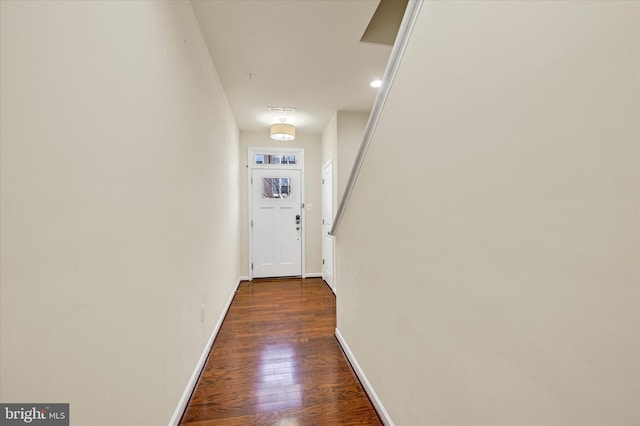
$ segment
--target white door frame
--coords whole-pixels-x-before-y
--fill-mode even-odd
[[[305,189],[304,148],[263,147],[248,147],[247,185],[248,199],[248,220],[247,227],[249,236],[248,257],[249,280],[253,280],[253,271],[252,267],[253,261],[253,240],[252,223],[253,217],[251,184],[252,172],[255,169],[284,170],[300,170],[300,176],[301,186],[300,190],[301,214],[301,276],[304,277],[306,269],[305,264],[305,244],[306,225],[305,202]],[[278,164],[274,165],[268,164],[256,164],[255,159],[255,154],[271,154],[269,153],[282,154],[296,154],[296,165]]]

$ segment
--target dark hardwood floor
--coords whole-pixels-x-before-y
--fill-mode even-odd
[[[198,426],[223,424],[228,425],[378,425],[382,424],[334,336],[335,326],[335,297],[327,285],[320,279],[258,280],[241,283],[214,344],[200,378],[180,424]]]

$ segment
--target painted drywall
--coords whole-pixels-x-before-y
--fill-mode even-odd
[[[249,276],[248,192],[248,147],[281,147],[304,148],[305,174],[304,173],[305,185],[305,274],[318,274],[322,272],[321,223],[321,139],[320,135],[297,133],[294,141],[285,143],[272,140],[269,136],[268,129],[263,132],[241,132],[239,155],[241,166],[239,172],[239,187],[240,209],[239,213],[240,229],[240,250],[242,262],[242,276]]]
[[[321,135],[321,156],[323,165],[332,159],[334,162],[337,157],[337,111],[331,118],[327,124]]]
[[[5,402],[70,402],[72,425],[159,425],[168,423],[207,341],[240,275],[238,237],[238,130],[189,2],[126,2],[2,1],[0,33],[1,135],[0,401]],[[206,305],[202,323],[201,305]]]
[[[346,111],[338,111],[337,116],[337,160],[338,164],[337,185],[337,189],[338,201],[342,198],[359,148],[362,142],[364,132],[370,113],[368,112]]]
[[[329,161],[332,161],[333,187],[333,212],[335,216],[339,200],[337,193],[338,182],[337,178],[338,168],[338,148],[337,111],[328,122],[321,136],[321,140],[322,166],[326,165]]]
[[[329,160],[333,161],[333,180],[334,186],[333,190],[334,200],[333,206],[334,214],[345,190],[347,181],[351,172],[352,167],[363,137],[365,128],[370,114],[369,112],[349,111],[337,111],[332,117],[325,128],[321,136],[322,165],[325,165]]]
[[[393,421],[399,425],[640,425],[639,210],[640,3],[634,2],[459,2],[425,2],[421,11],[336,240],[340,294],[337,300],[338,327]]]

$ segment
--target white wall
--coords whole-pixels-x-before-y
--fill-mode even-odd
[[[347,111],[337,111],[337,161],[338,165],[337,184],[337,191],[338,201],[342,198],[349,177],[359,148],[362,142],[364,131],[366,125],[370,114],[369,112]],[[337,210],[337,203],[335,205]]]
[[[322,165],[326,164],[330,160],[337,158],[337,111],[331,118],[325,127],[321,136],[321,145]]]
[[[272,140],[267,129],[263,132],[240,132],[240,154],[239,189],[240,209],[239,213],[240,233],[240,250],[242,262],[242,276],[249,276],[248,262],[249,256],[248,211],[248,147],[281,147],[304,148],[305,172],[305,217],[306,221],[305,234],[305,273],[310,274],[318,274],[322,272],[321,223],[321,158],[321,139],[320,135],[297,133],[294,141],[285,143]]]
[[[369,112],[351,111],[337,111],[327,124],[321,136],[322,165],[326,164],[329,160],[333,160],[334,206],[334,213],[343,194],[358,150],[362,141],[364,130],[370,114]]]
[[[72,425],[166,425],[240,274],[238,251],[238,130],[188,2],[126,2],[2,1],[0,33],[1,97],[1,292],[0,399],[4,402],[70,402]],[[204,324],[200,322],[200,304],[206,304]]]
[[[339,287],[338,327],[396,425],[640,425],[639,225],[640,5],[636,2],[425,2],[408,46],[337,239]]]
[[[338,169],[338,146],[337,111],[331,118],[327,124],[321,136],[321,148],[322,158],[321,165],[324,166],[330,161],[332,161],[333,187],[333,210],[334,216],[337,209],[339,201],[337,187],[338,189],[338,181],[337,177]]]

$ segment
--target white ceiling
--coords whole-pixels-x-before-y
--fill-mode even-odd
[[[192,0],[193,7],[240,130],[245,131],[267,131],[269,126],[284,116],[301,133],[321,133],[334,112],[339,110],[370,111],[377,91],[369,86],[370,81],[382,77],[392,46],[359,42],[380,0]],[[297,109],[296,114],[268,113],[267,106],[292,107]]]

